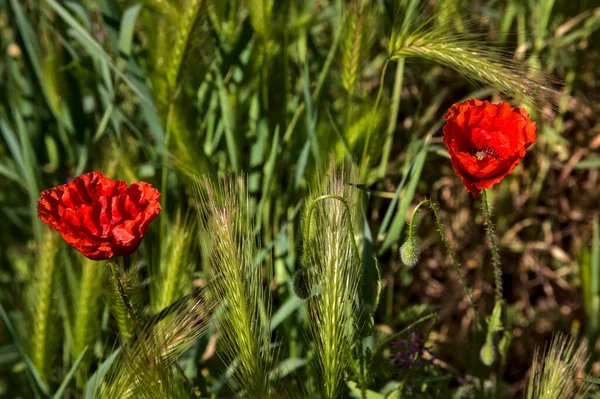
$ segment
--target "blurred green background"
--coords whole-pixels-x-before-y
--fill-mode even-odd
[[[162,192],[163,210],[136,255],[139,272],[149,280],[148,304],[157,312],[204,281],[194,217],[194,176],[244,171],[263,246],[274,268],[273,294],[281,338],[290,345],[301,341],[296,325],[300,304],[291,289],[291,278],[300,261],[302,207],[311,182],[318,178],[317,164],[333,156],[338,161],[360,161],[359,185],[363,191],[366,249],[378,256],[382,274],[382,296],[375,327],[383,335],[399,330],[432,310],[439,314],[429,338],[439,368],[454,377],[452,385],[468,384],[480,372],[464,353],[479,354],[467,337],[473,314],[429,216],[423,218],[419,230],[422,259],[415,268],[402,267],[398,253],[412,205],[425,197],[437,202],[446,231],[481,314],[491,314],[493,303],[492,270],[478,203],[455,176],[440,136],[447,107],[470,96],[497,101],[522,93],[512,104],[526,107],[538,125],[538,139],[516,171],[490,192],[504,269],[505,295],[514,324],[512,344],[504,371],[484,371],[485,377],[505,385],[505,398],[519,397],[524,388],[535,345],[543,345],[553,332],[562,331],[590,339],[589,352],[595,361],[600,312],[600,53],[600,9],[596,0],[425,1],[408,14],[415,1],[270,0],[0,0],[0,301],[4,318],[0,326],[0,396],[29,398],[33,393],[21,352],[43,352],[32,357],[45,384],[55,393],[84,346],[91,348],[83,380],[114,347],[116,333],[101,295],[103,267],[89,262],[64,245],[37,220],[36,203],[41,191],[94,169],[119,180],[150,182]],[[203,357],[211,339],[203,336],[186,360],[186,376],[196,385],[217,384],[224,369],[213,352]],[[450,60],[425,54],[419,40],[497,50],[487,71],[462,52],[449,53]],[[64,392],[77,398],[81,380]],[[554,89],[538,93],[537,84],[546,84]],[[600,363],[591,363],[592,374],[600,372]],[[433,35],[420,35],[421,22]],[[553,79],[535,78],[539,69]]]

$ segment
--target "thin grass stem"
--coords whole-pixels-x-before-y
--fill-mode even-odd
[[[367,165],[364,164],[368,152],[371,136],[375,126],[371,123],[367,131],[366,137],[360,164],[361,171],[360,176],[361,180],[364,180],[367,169]],[[376,111],[378,108],[380,103],[384,85],[384,80],[390,58],[386,58],[382,70],[380,77],[380,82],[378,91],[375,102],[373,106],[373,111]]]
[[[390,155],[392,145],[394,132],[396,127],[400,105],[404,72],[405,58],[399,57],[397,63],[395,77],[389,116],[388,125],[386,132],[386,140],[383,147],[382,156],[379,168],[379,177],[381,178],[385,177]],[[383,75],[380,84],[380,89],[383,85]],[[389,59],[385,61],[387,65]]]

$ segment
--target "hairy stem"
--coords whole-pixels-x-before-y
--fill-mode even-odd
[[[500,265],[500,258],[493,225],[491,213],[489,206],[486,190],[482,190],[481,195],[483,216],[484,214],[486,232],[488,237],[492,254],[494,272],[495,286],[496,293],[495,298],[496,302],[501,300],[503,296],[502,277],[502,271]]]
[[[454,252],[446,238],[443,229],[443,225],[436,206],[431,200],[425,199],[418,203],[413,212],[410,220],[408,232],[408,238],[409,242],[414,242],[413,232],[414,220],[417,213],[420,207],[428,203],[434,215],[440,237],[452,261],[453,266],[463,288],[468,298],[474,315],[476,328],[480,329],[479,321],[477,313],[470,289],[468,287],[460,270],[460,268]]]

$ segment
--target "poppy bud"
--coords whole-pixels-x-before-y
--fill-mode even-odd
[[[410,267],[414,267],[418,262],[420,258],[420,251],[415,239],[408,238],[402,246],[400,250],[400,256],[402,261],[406,266]]]
[[[306,268],[301,268],[296,271],[293,277],[293,284],[292,282],[294,292],[299,298],[303,300],[307,299],[310,295],[310,290],[308,286],[308,274]]]
[[[487,342],[484,345],[481,349],[480,353],[480,357],[483,363],[488,367],[492,365],[495,360],[496,356],[494,346],[492,342]]]

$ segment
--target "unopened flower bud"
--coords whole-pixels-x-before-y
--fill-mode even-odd
[[[400,254],[402,262],[407,266],[411,267],[415,266],[418,262],[420,258],[420,251],[415,239],[407,239],[400,249]]]
[[[482,361],[485,365],[489,367],[490,366],[494,363],[496,356],[494,346],[492,342],[487,342],[481,349],[480,353],[480,357]]]

